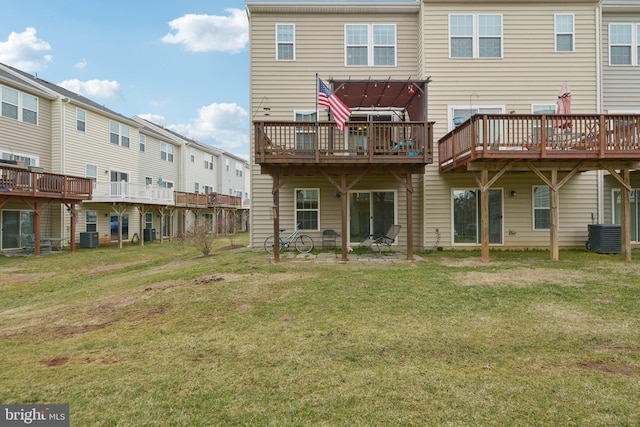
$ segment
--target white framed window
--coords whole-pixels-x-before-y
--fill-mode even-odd
[[[449,112],[450,118],[449,122],[450,130],[451,130],[465,121],[475,114],[504,114],[505,106],[489,105],[480,106],[466,105],[464,106],[449,106]],[[492,126],[496,123],[491,124]]]
[[[97,165],[93,164],[85,164],[85,177],[90,178],[92,182],[93,189],[96,189],[97,181],[98,168]]]
[[[276,60],[281,61],[295,61],[295,24],[276,24]]]
[[[397,49],[396,24],[345,24],[345,66],[367,66],[371,67],[384,66],[396,66],[397,60]]]
[[[38,119],[38,99],[37,97],[6,86],[1,86],[1,99],[2,105],[1,112],[1,116],[36,125],[37,125]]]
[[[39,157],[33,156],[26,154],[21,153],[0,151],[0,157],[4,160],[9,160],[19,162],[23,162],[25,166],[39,166]]]
[[[631,65],[635,66],[640,65],[640,24],[624,23],[611,23],[609,26],[609,65]]]
[[[539,115],[548,114],[555,114],[557,110],[557,104],[532,104],[531,107],[531,113],[534,114],[541,114]]]
[[[86,111],[82,109],[78,108],[76,108],[76,130],[83,132],[87,131],[86,130]]]
[[[296,149],[301,150],[315,150],[315,128],[307,125],[296,126],[295,133]],[[301,111],[294,111],[294,121],[299,122],[316,122],[316,111],[309,111],[303,110]]]
[[[479,14],[455,15],[449,15],[449,58],[502,58],[503,53],[502,15],[489,15]]]
[[[214,155],[205,153],[204,158],[204,168],[210,170],[214,169],[213,168],[213,156]]]
[[[97,211],[93,210],[87,210],[85,213],[85,231],[88,232],[93,232],[97,231]]]
[[[142,134],[140,134],[139,137],[139,148],[140,152],[145,152],[146,150],[146,136]]]
[[[148,212],[146,213],[145,214],[145,224],[144,228],[147,229],[152,229],[153,227],[153,213]]]
[[[236,172],[236,176],[241,177],[243,176],[243,164],[236,162],[235,165]]]
[[[205,185],[204,188],[204,194],[209,194],[213,193],[213,187],[211,186]]]
[[[548,186],[534,186],[532,189],[532,204],[533,210],[532,214],[533,220],[533,230],[541,230],[545,231],[550,229],[550,190]]]
[[[170,189],[174,188],[174,182],[172,181],[164,181],[163,183],[163,187],[166,188]]]
[[[197,182],[195,182],[194,185],[194,193],[199,194],[200,188],[200,184]]]
[[[171,163],[173,162],[174,153],[174,149],[173,145],[163,142],[161,142],[160,147],[161,160]]]
[[[630,210],[630,230],[629,228],[631,242],[635,243],[640,242],[640,189],[634,189],[629,192]],[[612,198],[611,202],[612,204],[613,224],[621,224],[621,212],[622,208],[621,197],[621,190],[615,187],[612,191]]]
[[[145,176],[145,186],[150,187],[153,185],[153,177],[149,176]]]
[[[556,14],[554,17],[555,41],[555,52],[574,52],[575,50],[574,14]]]
[[[313,231],[318,231],[319,229],[320,208],[319,203],[320,192],[319,188],[295,188],[295,210],[294,215],[296,224],[300,224],[299,229]]]
[[[225,163],[226,171],[229,172],[230,170],[230,163],[229,159],[225,159]]]
[[[195,150],[196,149],[192,148],[190,150],[190,157],[191,163],[194,163],[195,161]]]
[[[115,145],[119,145],[125,147],[129,147],[130,143],[130,127],[119,123],[114,121],[110,121],[110,143]]]

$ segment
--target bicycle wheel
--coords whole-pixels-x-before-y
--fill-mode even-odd
[[[311,237],[307,235],[301,235],[296,238],[295,243],[295,247],[298,252],[303,253],[307,253],[311,251],[313,249],[314,245],[313,241]]]
[[[270,254],[273,253],[274,249],[274,236],[272,235],[265,239],[264,246],[265,251]]]

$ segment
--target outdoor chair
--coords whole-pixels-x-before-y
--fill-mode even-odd
[[[359,246],[371,249],[374,245],[378,249],[378,253],[382,253],[382,247],[385,246],[390,249],[392,244],[395,243],[397,237],[400,231],[401,227],[400,225],[392,225],[386,234],[382,235],[372,235],[370,236],[362,242],[361,242]]]
[[[322,236],[322,247],[323,249],[328,248],[336,248],[337,244],[337,234],[336,230],[328,229],[323,231]]]

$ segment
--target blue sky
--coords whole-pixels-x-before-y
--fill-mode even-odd
[[[113,0],[107,1],[65,0],[0,0],[0,61],[81,94],[125,116],[140,115],[196,140],[249,159],[249,109],[248,30],[244,0]]]

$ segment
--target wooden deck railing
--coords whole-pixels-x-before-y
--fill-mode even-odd
[[[223,206],[239,208],[242,206],[242,198],[237,196],[227,195],[223,194],[219,194],[214,192],[208,195],[208,204],[210,207]]]
[[[242,205],[242,197],[227,195],[217,193],[203,194],[176,191],[174,192],[175,198],[175,207],[196,208],[202,208],[200,209],[216,207],[229,207],[240,208]]]
[[[451,131],[438,141],[440,171],[451,170],[477,159],[573,159],[577,158],[592,159],[640,159],[640,115],[633,114],[615,115],[505,115],[475,115]]]
[[[26,195],[36,197],[59,198],[63,199],[90,200],[92,197],[92,180],[89,178],[57,174],[46,172],[33,171],[23,167],[0,164],[0,193]]]
[[[256,164],[285,163],[431,163],[433,155],[433,138],[432,123],[422,122],[348,122],[344,131],[340,131],[334,122],[254,122]]]

